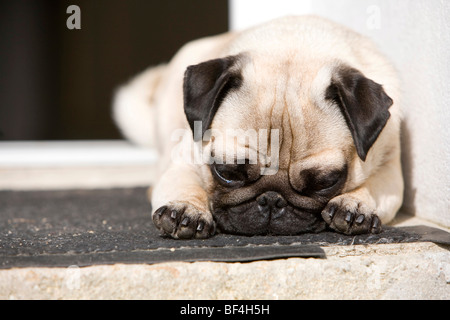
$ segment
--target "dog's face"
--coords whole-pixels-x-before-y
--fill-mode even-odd
[[[219,229],[225,232],[250,235],[261,234],[296,234],[304,232],[320,232],[327,226],[321,216],[321,212],[329,200],[343,192],[352,182],[354,178],[348,171],[356,162],[365,160],[368,152],[385,125],[390,115],[388,110],[392,102],[380,85],[365,77],[361,72],[342,63],[333,61],[311,65],[289,59],[269,59],[255,55],[243,54],[205,62],[187,69],[184,82],[184,106],[187,119],[193,131],[195,121],[202,121],[202,137],[194,133],[194,140],[201,140],[206,129],[212,129],[212,136],[199,141],[207,148],[213,160],[211,164],[203,166],[203,178],[208,191],[213,214]],[[229,129],[234,129],[241,134],[230,134]]]

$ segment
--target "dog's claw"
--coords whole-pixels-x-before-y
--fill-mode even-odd
[[[371,222],[372,227],[371,229],[372,233],[379,233],[381,230],[381,223],[379,217],[376,215],[372,215],[372,224]]]
[[[363,214],[360,214],[355,220],[356,223],[359,224],[360,224],[364,221],[365,217]]]
[[[155,211],[155,215],[161,216],[163,212],[167,209],[167,206],[163,206],[161,207]]]
[[[345,218],[345,221],[348,223],[350,223],[352,219],[353,214],[351,212],[347,212],[347,214]]]
[[[185,217],[181,223],[182,226],[187,226],[189,222],[190,219],[187,217],[186,218]]]
[[[334,219],[333,218],[336,212],[336,208],[335,206],[331,206],[328,212],[328,215],[330,219]]]
[[[198,224],[196,231],[197,230],[198,231],[202,231],[204,227],[204,224],[201,220]]]

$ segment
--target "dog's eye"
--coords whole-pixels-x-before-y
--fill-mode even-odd
[[[259,173],[257,177],[254,172],[258,172],[259,167],[255,165],[243,164],[212,164],[211,169],[213,176],[223,185],[230,187],[239,187],[244,185],[249,182],[255,181],[259,177]]]
[[[232,187],[233,186],[241,186],[245,184],[246,177],[244,173],[240,170],[236,170],[236,165],[224,165],[216,164],[212,166],[212,172],[214,176],[221,184]]]
[[[330,172],[324,173],[319,171],[313,170],[308,170],[302,174],[305,180],[304,180],[306,186],[302,193],[309,195],[313,195],[324,196],[333,193],[342,186],[346,179],[346,167],[342,170],[334,170]]]
[[[332,188],[340,181],[341,175],[342,177],[341,172],[337,171],[330,173],[325,176],[317,179],[316,180],[315,185],[315,189],[318,191],[324,191]]]

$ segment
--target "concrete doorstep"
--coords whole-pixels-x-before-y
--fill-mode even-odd
[[[137,263],[93,264],[84,268],[74,264],[68,267],[17,267],[0,269],[0,299],[238,299],[450,299],[450,246],[426,242],[355,244],[351,241],[345,245],[319,245],[327,258],[287,258],[249,262],[162,262],[153,264]],[[68,255],[63,245],[69,243],[73,252],[97,253],[99,249],[127,252],[148,249],[144,236],[148,234],[147,200],[143,197],[126,193],[126,202],[116,198],[116,192],[108,198],[101,198],[79,190],[75,194],[83,200],[69,198],[62,190],[55,201],[41,193],[24,207],[22,194],[4,194],[1,211],[2,236],[4,241],[0,243],[0,266],[8,254],[29,255],[38,248],[42,255],[52,258],[52,254]],[[151,183],[155,170],[154,155],[144,150],[130,149],[128,143],[111,141],[93,144],[77,143],[68,145],[64,152],[55,152],[63,147],[53,143],[25,145],[21,144],[2,145],[2,158],[0,162],[0,190],[51,190],[110,188],[145,186]],[[440,228],[424,220],[400,214],[392,226],[398,227],[424,225]],[[74,157],[79,154],[90,155],[87,159]],[[124,153],[122,158],[109,156]],[[10,203],[9,209],[5,208],[5,202]],[[123,243],[133,246],[122,248]],[[27,159],[33,163],[23,163]],[[449,233],[449,228],[441,228]],[[128,230],[133,230],[132,238]]]
[[[145,264],[131,264],[99,265],[80,268],[76,266],[65,268],[14,268],[0,271],[0,299],[450,299],[450,253],[448,247],[426,242],[418,243],[336,246],[322,248],[326,253],[327,259],[303,258],[294,258],[244,263],[197,262],[174,262],[149,265]]]

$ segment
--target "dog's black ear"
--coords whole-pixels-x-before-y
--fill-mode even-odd
[[[241,74],[236,66],[239,56],[231,56],[212,60],[188,67],[185,73],[183,86],[184,94],[184,109],[189,125],[194,133],[194,121],[202,121],[202,129],[201,136],[198,134],[194,134],[194,140],[201,140],[205,131],[209,128],[214,117],[219,107],[223,100],[230,91],[239,88],[242,82]]]
[[[368,152],[376,140],[389,119],[390,115],[388,109],[393,104],[393,100],[387,95],[381,85],[367,78],[359,71],[350,67],[344,66],[338,68],[332,77],[331,83],[326,92],[326,99],[334,100],[338,104],[345,119],[352,135],[357,153],[364,162]]]

